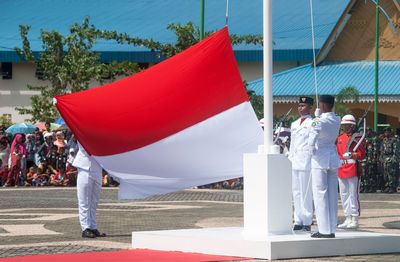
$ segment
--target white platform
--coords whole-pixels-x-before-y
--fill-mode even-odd
[[[336,233],[336,238],[332,239],[315,239],[311,238],[309,233],[302,233],[279,235],[271,235],[264,239],[256,239],[246,240],[243,232],[243,228],[235,227],[225,228],[191,229],[181,230],[153,231],[132,232],[132,248],[136,249],[143,248],[156,250],[171,251],[194,252],[208,254],[244,257],[267,259],[277,259],[310,257],[333,256],[354,255],[384,253],[400,252],[400,235],[351,231],[340,231]]]

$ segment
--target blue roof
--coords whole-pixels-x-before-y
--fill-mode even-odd
[[[375,61],[357,61],[353,62],[323,62],[317,68],[317,73],[318,93],[336,95],[344,88],[349,86],[353,86],[358,89],[361,95],[374,95],[375,89]],[[314,70],[310,63],[303,66],[275,74],[273,77],[273,96],[290,96],[315,95],[314,78]],[[399,95],[398,83],[400,83],[400,61],[379,61],[379,95]],[[250,82],[247,89],[254,90],[257,95],[263,95],[263,78]]]
[[[194,0],[98,0],[43,0],[39,1],[23,0],[1,0],[0,5],[0,61],[9,62],[16,62],[21,61],[12,49],[16,46],[21,46],[18,24],[32,25],[29,35],[33,51],[42,51],[42,46],[38,37],[42,28],[49,31],[56,30],[63,34],[67,34],[69,26],[77,22],[82,23],[85,16],[90,16],[90,22],[100,29],[116,30],[121,33],[125,32],[132,36],[144,38],[150,38],[163,43],[172,43],[176,41],[174,33],[165,28],[170,22],[184,24],[190,21],[198,24],[200,19],[200,0]],[[311,30],[308,0],[287,0],[283,1],[273,1],[273,21],[274,61],[304,61],[311,60],[312,56]],[[229,5],[229,32],[240,35],[255,34],[262,34],[262,1],[230,0]],[[316,48],[320,49],[350,0],[337,0],[333,1],[319,0],[314,0]],[[95,46],[95,50],[102,52],[102,61],[108,61],[115,60],[119,61],[126,60],[141,62],[156,62],[160,60],[158,55],[144,48],[125,45],[119,45],[112,41],[101,41]],[[206,1],[205,14],[205,31],[218,30],[225,26],[225,0]],[[262,61],[262,47],[258,45],[241,45],[233,47],[238,61]]]

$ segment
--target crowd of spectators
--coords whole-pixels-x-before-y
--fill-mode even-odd
[[[78,170],[72,164],[75,156],[79,149],[76,139],[69,130],[61,131],[55,131],[50,129],[50,123],[46,123],[44,131],[37,128],[32,134],[15,134],[14,136],[5,132],[5,127],[0,127],[0,186],[6,187],[31,186],[39,187],[50,186],[76,186]],[[103,175],[103,186],[118,186],[117,182],[112,180],[104,170]]]

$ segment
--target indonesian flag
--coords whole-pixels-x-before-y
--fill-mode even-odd
[[[252,107],[249,102],[232,50],[227,28],[224,28],[192,47],[148,69],[134,75],[112,83],[88,90],[56,97],[56,107],[70,129],[87,152],[106,170],[112,175],[120,179],[119,199],[132,199],[170,192],[242,176],[243,153],[255,153],[263,138],[262,131]]]

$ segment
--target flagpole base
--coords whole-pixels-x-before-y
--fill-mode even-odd
[[[277,235],[271,234],[265,239],[256,239],[250,240],[245,238],[243,227],[232,227],[228,228],[210,228],[156,231],[138,232],[132,232],[132,249],[148,249],[166,251],[172,251],[191,252],[216,255],[235,256],[239,257],[265,259],[285,259],[315,257],[334,256],[357,255],[398,252],[400,247],[400,235],[352,231],[340,231],[336,232],[336,238],[330,239],[321,239],[311,238],[309,233],[303,232]]]
[[[292,203],[291,170],[291,163],[286,156],[279,154],[244,154],[244,232],[246,237],[250,239],[265,239],[271,234],[284,234],[291,233],[292,227]]]

